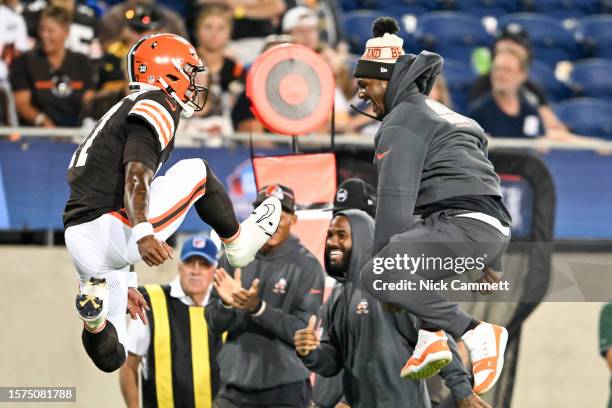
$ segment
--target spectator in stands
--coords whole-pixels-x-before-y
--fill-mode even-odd
[[[15,9],[17,1],[13,0],[4,0],[0,2],[0,82],[5,82],[8,78],[8,67],[15,58],[15,57],[29,49],[29,44],[25,21],[23,17]]]
[[[72,51],[82,53],[87,55],[91,58],[96,59],[100,57],[102,52],[98,37],[99,33],[99,26],[93,9],[85,4],[77,4],[77,0],[37,0],[28,4],[23,11],[23,15],[27,24],[28,34],[34,41],[39,33],[39,25],[41,14],[45,8],[50,5],[66,9],[69,13],[71,18],[69,34],[67,40],[67,48]]]
[[[142,399],[144,407],[151,407],[166,404],[177,406],[210,406],[219,386],[219,368],[216,358],[222,347],[222,337],[209,332],[204,316],[204,309],[212,289],[212,281],[217,262],[217,248],[210,238],[199,236],[189,237],[182,247],[178,275],[167,285],[149,285],[139,288],[151,310],[145,312],[149,324],[145,325],[140,319],[133,320],[128,327],[127,358],[125,365],[120,369],[120,383],[123,397],[128,408],[139,408],[139,366],[141,366],[142,392]],[[160,395],[166,385],[183,392],[179,393]],[[163,362],[169,362],[169,371],[163,376],[155,376],[156,370],[164,370]],[[161,342],[171,345],[163,351],[155,346]],[[169,331],[154,330],[159,326],[169,327]]]
[[[599,332],[599,340],[600,338],[599,347],[601,356],[606,360],[611,375],[610,380],[609,399],[607,407],[612,408],[612,303],[607,303],[603,308],[600,315]]]
[[[22,124],[47,127],[64,126],[77,126],[82,105],[90,99],[93,93],[93,73],[89,58],[82,54],[72,52],[65,47],[72,18],[68,10],[51,5],[42,12],[39,33],[40,43],[34,50],[26,52],[17,58],[10,67],[10,80],[16,105]]]
[[[230,85],[236,81],[242,82],[244,68],[240,63],[224,54],[225,49],[230,39],[232,27],[232,17],[227,8],[213,5],[205,7],[199,16],[196,22],[197,53],[204,63],[207,69],[208,100],[203,110],[195,114],[191,119],[181,122],[181,130],[187,132],[204,132],[209,134],[206,145],[221,145],[221,139],[215,136],[222,134],[226,135],[232,133],[233,129],[230,117],[230,113],[234,103],[235,95],[230,94]],[[243,91],[243,84],[239,83],[232,87],[239,91]]]
[[[283,17],[282,22],[282,30],[284,34],[291,35],[294,43],[307,47],[315,51],[325,59],[331,68],[334,74],[336,82],[335,105],[336,122],[338,129],[343,130],[350,118],[350,112],[349,101],[355,93],[356,88],[354,79],[349,71],[347,62],[348,54],[348,49],[345,43],[340,44],[337,49],[334,49],[320,40],[319,17],[315,11],[307,7],[300,6],[288,10]],[[329,124],[326,124],[318,131],[323,133],[329,131]]]
[[[232,42],[228,48],[228,53],[245,65],[250,64],[257,56],[259,52],[264,45],[266,36],[276,33],[280,18],[287,8],[284,0],[200,0],[200,4],[220,4],[229,8],[233,16],[233,23]]]
[[[117,4],[109,9],[104,15],[101,21],[100,39],[104,47],[113,42],[121,40],[124,29],[133,14],[130,10],[135,10],[140,5],[146,5],[153,9],[160,14],[165,22],[165,31],[179,35],[185,38],[189,38],[187,32],[183,18],[175,12],[164,6],[156,5],[154,0],[129,0],[125,2]]]
[[[524,82],[521,88],[521,92],[526,100],[536,107],[539,115],[548,133],[556,133],[559,138],[563,139],[568,129],[558,118],[550,106],[544,91],[534,82],[527,77]],[[511,50],[520,55],[522,59],[527,60],[527,69],[533,60],[533,51],[528,34],[520,25],[514,24],[509,24],[500,34],[493,45],[492,52],[493,59],[499,51]],[[491,90],[491,74],[489,72],[476,80],[470,91],[470,100],[474,101]]]
[[[452,109],[452,102],[450,94],[444,77],[441,73],[437,78],[431,91],[429,97],[442,104]]]
[[[540,113],[541,109],[527,98],[523,91],[528,72],[527,60],[519,53],[509,48],[497,52],[492,64],[491,75],[492,90],[480,98],[471,105],[469,115],[478,122],[489,135],[501,137],[525,137],[529,138],[544,136],[552,140],[566,142],[581,142],[595,139],[584,136],[575,135],[567,130],[564,125],[548,127],[548,123]]]
[[[131,47],[144,36],[161,32],[166,32],[170,30],[169,24],[164,15],[156,6],[149,4],[136,4],[133,6],[128,6],[122,16],[122,22],[121,24],[122,30],[114,42],[107,45],[107,53],[115,56],[118,61],[123,61]]]
[[[112,106],[128,93],[128,85],[126,75],[126,57],[132,45],[145,36],[164,31],[165,27],[165,21],[163,15],[152,6],[148,4],[139,4],[133,7],[128,8],[124,16],[125,20],[123,31],[119,39],[108,46],[105,53],[96,65],[96,92],[92,99],[83,107],[82,116],[86,123],[100,119]]]
[[[319,22],[318,26],[321,39],[324,43],[335,47],[342,40],[338,29],[339,25],[339,18],[338,13],[342,12],[341,8],[336,0],[319,1],[305,0],[286,0],[287,9],[291,9],[297,7],[307,7],[310,9],[317,15]]]
[[[206,310],[206,316],[211,332],[217,335],[227,331],[228,335],[218,360],[221,370],[221,388],[214,404],[214,408],[273,407],[292,407],[307,408],[311,399],[311,388],[308,371],[303,365],[293,349],[293,334],[299,329],[305,327],[309,316],[317,313],[322,302],[324,274],[319,261],[291,233],[291,228],[296,222],[294,194],[290,188],[279,185],[269,185],[260,190],[254,204],[261,203],[266,197],[275,196],[281,200],[283,210],[278,230],[263,247],[253,262],[241,270],[230,270],[229,265],[223,258],[220,265],[229,270],[228,274],[221,268],[215,273],[214,290]]]
[[[469,116],[476,120],[489,135],[503,137],[526,137],[530,138],[544,135],[545,131],[537,107],[530,102],[521,91],[527,77],[528,63],[526,59],[514,50],[506,49],[497,53],[494,57],[491,72],[491,83],[492,87],[490,92],[482,96],[470,106]]]
[[[17,126],[17,120],[13,101],[8,80],[8,68],[14,59],[19,55],[29,49],[29,41],[27,35],[26,25],[24,19],[16,10],[19,1],[13,0],[2,0],[0,3],[0,125],[6,125]]]

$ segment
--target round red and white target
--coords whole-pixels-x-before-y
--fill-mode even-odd
[[[262,122],[266,128],[275,133],[294,136],[307,134],[324,124],[330,117],[334,98],[335,82],[332,70],[323,58],[309,48],[294,44],[281,44],[266,51],[255,60],[247,76],[246,93],[251,103],[251,109],[256,118]]]

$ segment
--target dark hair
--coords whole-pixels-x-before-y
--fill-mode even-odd
[[[50,5],[43,10],[41,14],[40,18],[49,18],[66,27],[69,27],[73,21],[73,17],[71,13],[66,9],[58,6]]]

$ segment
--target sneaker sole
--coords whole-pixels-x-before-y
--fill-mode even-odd
[[[86,322],[90,322],[94,321],[100,317],[104,311],[104,300],[98,297],[85,294],[86,293],[79,293],[75,299],[75,305],[78,313],[81,319]],[[106,285],[106,279],[101,279],[91,278],[89,282],[93,285]]]
[[[488,392],[494,387],[500,376],[503,369],[504,361],[504,356],[508,338],[508,333],[506,329],[502,327],[503,330],[500,338],[499,353],[500,357],[498,358],[497,365],[496,373],[494,378],[492,382],[484,389],[476,392],[477,395],[481,395]]]
[[[420,368],[415,371],[411,371],[410,369],[403,369],[400,374],[402,378],[408,378],[414,380],[420,380],[429,378],[437,374],[440,370],[448,365],[452,360],[452,354],[450,358],[446,358],[436,359],[425,364]]]

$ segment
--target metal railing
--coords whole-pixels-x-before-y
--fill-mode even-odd
[[[546,138],[530,139],[516,138],[502,138],[497,137],[489,139],[489,146],[494,149],[501,148],[544,150],[550,149],[561,150],[591,150],[609,154],[612,153],[612,141],[590,138],[582,140],[563,141]],[[80,128],[51,128],[29,127],[0,127],[0,137],[17,137],[26,138],[31,137],[52,139],[71,138],[76,142],[89,135],[90,129]],[[221,138],[223,143],[240,142],[247,142],[251,139],[255,142],[271,142],[290,145],[292,141],[291,137],[273,134],[261,134],[235,133],[231,135],[217,136]],[[207,133],[178,132],[175,140],[176,146],[189,146],[205,144],[210,137]],[[372,137],[356,134],[344,134],[335,136],[335,145],[371,146],[373,142]],[[299,145],[304,146],[329,146],[331,142],[330,134],[316,134],[299,137]]]

